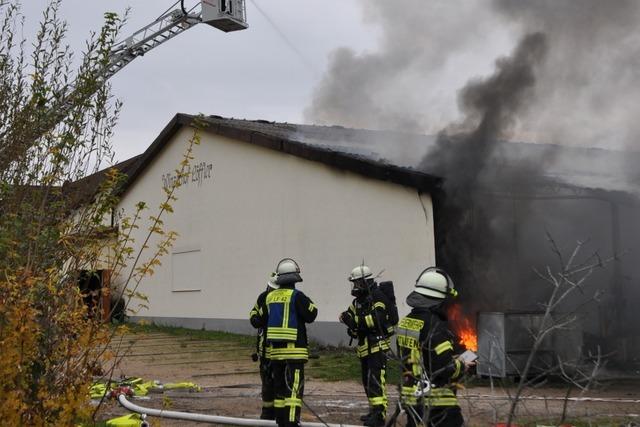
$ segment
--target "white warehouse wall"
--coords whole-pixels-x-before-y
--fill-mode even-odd
[[[258,295],[265,287],[268,276],[282,257],[292,257],[300,263],[304,281],[300,287],[315,303],[319,310],[317,325],[310,328],[310,335],[319,341],[334,344],[346,343],[346,334],[337,321],[338,314],[347,307],[351,299],[347,274],[364,260],[375,272],[385,269],[381,279],[394,281],[401,315],[409,311],[404,301],[421,269],[435,264],[432,200],[429,195],[422,195],[422,205],[415,189],[377,180],[266,148],[204,132],[201,144],[194,148],[192,165],[205,165],[198,182],[190,175],[188,184],[178,189],[173,213],[163,217],[166,229],[180,234],[169,255],[165,256],[153,275],[145,279],[138,290],[147,295],[149,308],[140,311],[136,316],[160,323],[249,333],[248,313]],[[150,208],[145,217],[154,213],[164,196],[162,189],[163,179],[177,167],[193,132],[190,128],[182,128],[146,168],[124,195],[119,208],[131,216],[137,201],[145,201]],[[139,246],[146,227],[141,225],[136,242]]]

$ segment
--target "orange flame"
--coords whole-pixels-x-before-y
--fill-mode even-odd
[[[447,311],[449,322],[454,332],[459,339],[459,343],[469,350],[477,351],[478,347],[477,340],[477,336],[474,323],[470,317],[463,314],[460,304],[451,304]]]

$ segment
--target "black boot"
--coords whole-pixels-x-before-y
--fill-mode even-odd
[[[365,414],[360,416],[360,421],[366,421],[372,416],[373,412],[370,410],[369,412]]]
[[[384,427],[385,425],[385,418],[381,412],[375,410],[367,420],[364,420],[364,425],[368,427]]]
[[[269,420],[275,420],[275,409],[272,407],[262,407],[262,411],[260,417],[260,419]]]

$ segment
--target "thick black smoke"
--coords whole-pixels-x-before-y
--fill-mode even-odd
[[[545,35],[541,33],[534,33],[524,37],[520,42],[511,56],[497,60],[495,74],[486,79],[473,81],[460,91],[460,107],[465,116],[463,122],[455,127],[472,130],[451,135],[446,130],[440,133],[435,149],[424,158],[421,167],[446,178],[447,193],[456,192],[480,185],[492,185],[496,177],[487,167],[495,152],[496,145],[513,127],[526,102],[532,95],[532,91],[536,83],[534,68],[542,63],[547,53],[547,44]],[[519,165],[519,169],[530,165]]]
[[[543,63],[548,51],[546,36],[540,32],[524,36],[510,56],[497,60],[495,74],[485,79],[472,81],[460,91],[460,107],[466,116],[462,122],[441,132],[434,148],[422,160],[421,168],[445,177],[443,200],[438,203],[436,215],[439,263],[449,269],[453,277],[458,277],[467,299],[480,303],[483,299],[491,302],[496,310],[496,302],[501,301],[504,308],[512,303],[503,299],[507,296],[503,291],[496,295],[490,290],[503,288],[492,284],[496,281],[508,281],[513,275],[505,274],[514,267],[509,264],[511,257],[505,255],[512,251],[512,231],[503,205],[498,202],[487,203],[488,195],[500,190],[508,193],[529,194],[544,179],[540,159],[519,160],[496,170],[496,159],[499,142],[513,127],[535,90],[537,70]],[[484,308],[481,303],[466,307],[473,311]]]
[[[640,299],[640,202],[611,189],[640,194],[640,102],[640,0],[561,0],[458,0],[425,2],[421,0],[361,0],[366,18],[382,30],[378,49],[359,53],[346,48],[335,52],[306,112],[307,122],[423,133],[438,133],[436,147],[423,158],[420,168],[445,178],[444,199],[435,201],[437,257],[440,265],[450,269],[468,302],[468,311],[537,309],[542,300],[540,281],[531,271],[553,262],[545,234],[549,231],[564,251],[572,250],[577,240],[590,238],[586,252],[597,252],[604,257],[626,251],[627,256],[590,280],[599,289],[605,289],[605,300],[597,307],[588,307],[586,331],[625,360],[640,352],[640,330],[628,301]],[[406,149],[407,135],[397,134],[396,140],[385,133],[383,143],[371,144],[389,158],[408,158],[394,154]],[[491,74],[491,60],[512,48],[515,40],[521,40],[511,55],[496,61],[494,74],[484,80],[473,76]],[[500,140],[533,142],[529,144],[504,143]],[[623,150],[627,152],[594,150],[587,147]],[[457,97],[459,107],[455,110],[456,89],[463,86]],[[584,289],[587,296],[595,289]]]

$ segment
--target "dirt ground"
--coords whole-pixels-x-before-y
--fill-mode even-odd
[[[257,363],[252,362],[250,355],[253,350],[251,346],[185,338],[161,333],[141,333],[124,336],[122,343],[129,348],[128,355],[116,370],[115,377],[141,377],[147,380],[157,380],[163,383],[190,381],[202,386],[200,393],[178,390],[150,393],[146,396],[131,398],[132,402],[140,406],[227,416],[257,418],[260,411],[260,382]],[[567,404],[568,418],[585,420],[583,425],[633,425],[640,422],[640,383],[611,382],[601,389],[580,396],[577,390],[573,392],[574,399]],[[358,417],[367,410],[367,402],[360,384],[353,381],[328,382],[315,379],[311,368],[306,374],[304,421],[359,424]],[[468,426],[486,426],[505,421],[510,400],[507,395],[514,390],[495,389],[485,386],[462,389],[458,395]],[[565,389],[546,386],[529,391],[520,408],[519,414],[523,419],[536,420],[546,419],[558,420],[563,410]],[[115,401],[109,401],[100,409],[100,419],[104,420],[129,413]],[[151,426],[193,426],[202,424],[149,417]],[[396,405],[398,394],[394,386],[387,386],[391,411]]]

